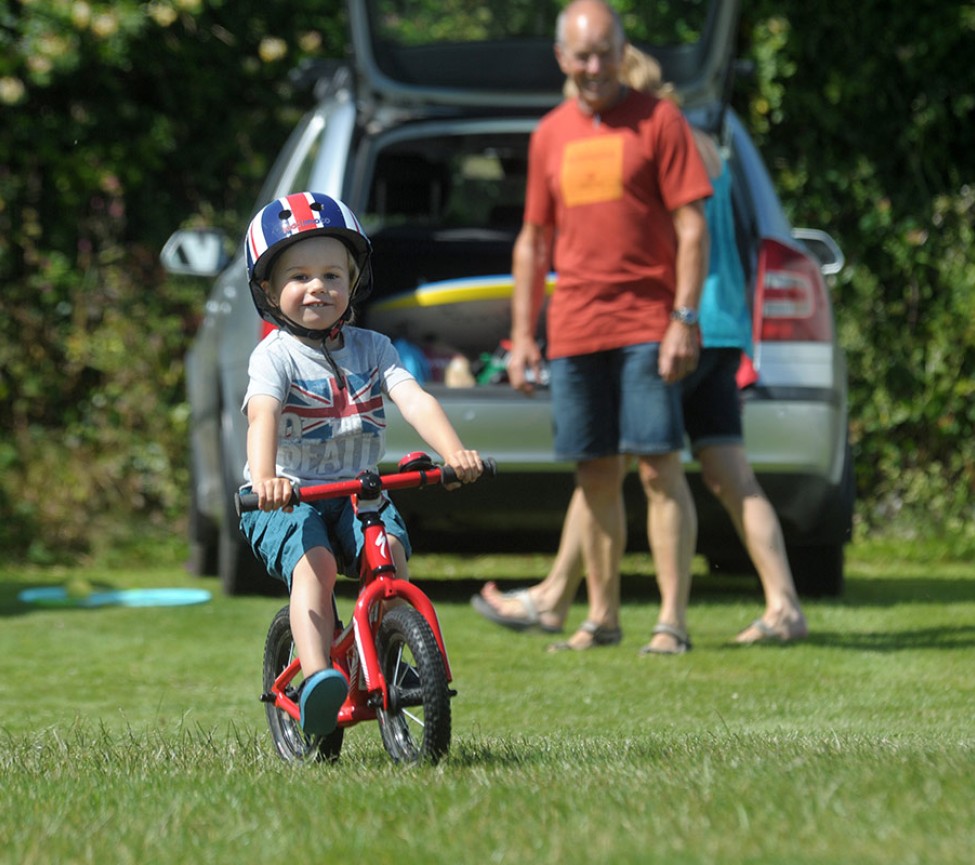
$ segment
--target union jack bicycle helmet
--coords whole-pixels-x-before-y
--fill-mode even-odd
[[[270,303],[259,283],[267,278],[274,258],[289,246],[298,241],[312,236],[330,236],[342,241],[349,249],[360,273],[350,292],[350,303],[345,318],[351,314],[352,303],[362,302],[372,290],[371,244],[353,211],[341,201],[317,192],[302,192],[279,198],[262,208],[252,220],[245,239],[247,272],[253,300],[261,317],[301,336],[318,336],[317,332],[307,331],[288,319]]]

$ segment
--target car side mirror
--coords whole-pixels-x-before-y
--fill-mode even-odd
[[[203,277],[215,277],[230,263],[231,258],[227,251],[227,237],[221,230],[206,228],[204,229],[182,229],[175,232],[166,243],[160,254],[160,260],[164,268],[170,273]]]
[[[818,229],[804,228],[792,228],[792,237],[801,242],[820,264],[821,271],[826,276],[836,275],[845,266],[845,257],[833,238],[826,232]]]

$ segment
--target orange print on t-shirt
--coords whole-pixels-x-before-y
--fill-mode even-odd
[[[564,148],[561,171],[561,181],[563,197],[566,207],[618,200],[623,194],[623,137],[618,134],[569,142]]]

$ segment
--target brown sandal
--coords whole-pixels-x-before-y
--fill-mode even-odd
[[[652,630],[652,635],[664,634],[674,638],[677,647],[673,649],[661,649],[653,647],[650,642],[640,649],[639,655],[657,654],[662,655],[678,655],[683,654],[691,650],[692,644],[687,632],[671,625],[659,623]]]
[[[575,651],[582,651],[597,647],[617,645],[622,641],[622,631],[620,627],[608,627],[599,625],[589,620],[585,620],[575,634],[584,633],[590,637],[589,641],[583,645],[575,645],[569,639],[548,645],[547,652]]]

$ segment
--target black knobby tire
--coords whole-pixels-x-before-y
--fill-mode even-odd
[[[286,762],[302,762],[320,760],[334,762],[339,758],[344,736],[344,728],[340,727],[326,736],[307,736],[292,717],[270,703],[264,703],[271,736],[278,753]],[[276,678],[291,662],[295,656],[294,644],[290,624],[289,607],[285,606],[275,615],[268,632],[264,651],[263,674],[263,693],[268,695]]]
[[[854,462],[852,450],[847,441],[842,478],[828,510],[829,518],[826,529],[822,537],[809,544],[791,544],[786,546],[796,588],[800,595],[811,597],[838,597],[842,595],[845,587],[845,543],[851,539],[853,514],[856,497]]]
[[[196,489],[195,477],[191,477],[188,523],[189,553],[186,570],[197,576],[216,576],[219,572],[219,528],[213,520],[201,512]]]
[[[448,753],[451,736],[451,717],[450,694],[443,659],[433,632],[428,623],[417,610],[406,606],[394,608],[386,614],[381,623],[378,638],[379,661],[389,689],[390,699],[389,709],[377,712],[384,748],[397,763],[436,762]]]
[[[843,593],[845,581],[844,574],[844,547],[842,543],[813,545],[791,545],[786,548],[797,592],[805,597],[840,597]]]

